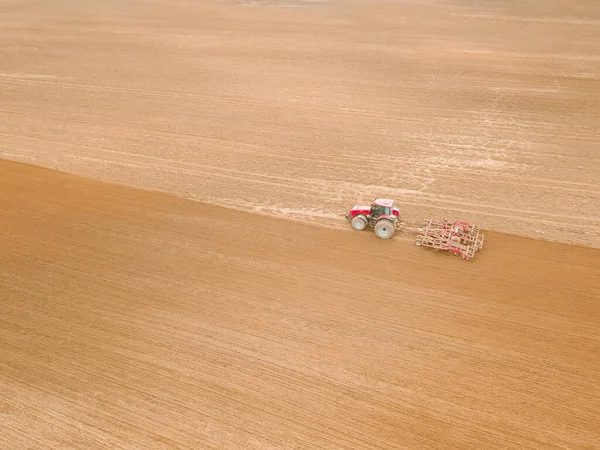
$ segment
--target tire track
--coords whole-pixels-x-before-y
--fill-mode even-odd
[[[477,209],[476,217],[482,217],[508,219],[525,223],[563,227],[585,230],[593,234],[599,234],[600,227],[593,225],[589,222],[598,222],[600,219],[592,217],[583,217],[573,218],[568,215],[553,214],[536,211],[525,211],[529,215],[510,214],[523,211],[519,209],[496,207],[484,204],[457,200],[450,197],[443,198],[438,195],[422,193],[417,196],[418,199],[428,198],[428,200],[410,201],[417,195],[408,193],[404,190],[386,186],[378,187],[358,184],[329,182],[319,188],[314,186],[314,180],[305,181],[288,177],[275,176],[224,168],[216,166],[196,163],[180,163],[164,158],[133,155],[129,153],[92,147],[97,152],[121,156],[120,160],[113,157],[105,159],[76,155],[67,155],[71,158],[98,163],[102,165],[108,164],[137,169],[153,170],[163,172],[192,175],[199,179],[224,179],[264,186],[280,187],[285,191],[313,193],[323,199],[330,198],[333,191],[342,199],[373,191],[384,191],[402,198],[403,205],[420,209],[430,209],[448,212],[471,214]],[[289,208],[274,208],[267,205],[266,209],[276,216],[286,216]],[[242,209],[249,212],[256,212],[258,207],[266,208],[259,203]],[[151,161],[147,164],[140,164],[139,159]],[[222,203],[223,197],[217,197],[214,201]],[[340,203],[336,204],[342,210],[346,205]],[[552,218],[563,218],[567,221],[552,220]],[[75,148],[79,145],[69,144]],[[505,211],[509,214],[498,212]],[[316,218],[312,212],[313,219]]]
[[[225,149],[231,151],[259,156],[266,156],[270,158],[316,163],[314,158],[303,157],[274,153],[275,150],[285,150],[265,146],[183,133],[142,128],[141,130],[151,135],[175,135],[178,140],[190,142],[203,141],[216,143],[220,145],[216,150]],[[564,190],[573,192],[600,193],[600,185],[589,184],[571,181],[536,177],[527,177],[528,182],[524,182],[522,177],[502,173],[495,174],[484,171],[480,171],[469,168],[456,167],[452,169],[474,175],[479,175],[483,178],[488,178],[487,182],[491,182],[490,178],[501,178],[512,179],[516,181],[493,180],[494,183],[508,184],[517,186],[548,189]],[[347,167],[349,171],[355,170],[368,164],[370,170],[387,169],[388,165],[384,163],[379,163],[371,157],[367,156],[363,157],[355,155],[319,155],[319,159],[330,164]],[[125,154],[142,158],[155,158],[152,156],[129,152],[123,152],[102,147],[70,143],[21,135],[0,132],[0,136],[17,139],[32,140],[60,145],[72,146]],[[416,155],[402,158],[393,155],[391,160],[396,164],[401,164],[409,166],[417,163],[425,168],[427,159],[420,158]],[[425,170],[436,170],[435,178],[442,178],[453,179],[456,175],[445,175],[441,167],[432,166]],[[461,175],[461,179],[481,182],[481,178],[469,177]],[[360,164],[350,166],[343,161],[360,161]],[[584,186],[582,189],[570,187],[567,185]],[[177,162],[178,161],[165,158],[161,160]],[[548,183],[557,184],[557,186],[549,186]],[[81,123],[91,123],[93,122],[75,121]],[[534,184],[529,181],[535,181],[541,184]],[[189,162],[180,162],[187,164],[196,164]],[[125,125],[120,127],[128,129]],[[420,178],[427,178],[425,175]]]
[[[107,92],[114,92],[133,93],[160,97],[189,98],[200,99],[212,101],[219,101],[231,103],[240,103],[250,105],[257,105],[271,109],[274,105],[281,104],[282,100],[272,101],[253,99],[244,99],[237,97],[215,96],[211,96],[203,94],[197,94],[152,90],[86,84],[64,83],[58,83],[35,80],[24,80],[0,79],[0,83],[9,84],[22,84],[26,85],[31,84],[46,85],[54,87],[62,87],[76,89],[82,89],[95,90]],[[307,109],[311,111],[315,111],[328,112],[332,114],[338,114],[343,113],[360,117],[374,118],[377,119],[384,118],[391,121],[396,121],[420,123],[426,123],[427,121],[368,112],[353,108],[343,107],[327,108],[313,104],[302,104],[294,101],[288,102],[286,107],[292,105],[299,109]]]
[[[539,224],[558,226],[566,226],[594,232],[600,232],[600,226],[592,226],[589,222],[600,222],[600,218],[580,217],[576,218],[566,215],[551,214],[507,208],[492,207],[488,205],[438,199],[434,196],[429,200],[444,204],[440,205],[421,201],[413,203],[404,196],[402,203],[404,205],[446,211],[451,210],[455,213],[473,214],[473,210],[477,209],[477,216],[495,217]],[[290,186],[289,178],[279,178],[289,183],[262,180],[233,174],[238,173],[250,174],[246,172],[242,172],[210,166],[202,166],[203,169],[210,169],[214,171],[222,170],[228,174],[206,173],[204,170],[200,171],[160,165],[144,164],[112,160],[105,160],[96,158],[80,156],[71,156],[72,158],[126,167],[156,170],[169,172],[177,174],[184,173],[190,175],[232,180],[291,189],[295,192],[301,191],[321,194],[324,197],[330,196],[331,192],[326,189],[320,189],[308,186],[303,186],[301,180],[295,180],[299,184]],[[485,212],[486,207],[496,211],[525,212],[529,214],[525,216],[491,212]],[[570,220],[564,222],[540,218],[534,216],[562,217]],[[368,186],[357,185],[352,187],[356,193],[370,190]],[[249,212],[256,212],[256,207],[261,205],[253,205],[245,210]],[[223,205],[222,198],[214,202]],[[394,192],[395,188],[386,188],[387,191]],[[579,220],[586,224],[572,223]],[[286,216],[285,212],[275,216]],[[276,178],[265,176],[261,176],[267,178]],[[457,205],[452,207],[448,205]],[[286,211],[287,207],[282,209]]]

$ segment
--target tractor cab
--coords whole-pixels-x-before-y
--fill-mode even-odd
[[[383,215],[392,215],[393,213],[394,200],[384,199],[376,199],[371,206],[369,216],[373,219]]]

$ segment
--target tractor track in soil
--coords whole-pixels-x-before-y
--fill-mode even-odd
[[[378,240],[371,232],[349,233],[225,209],[162,194],[99,182],[28,165],[0,160],[0,417],[0,446],[4,449],[40,448],[200,448],[213,449],[320,448],[352,449],[411,448],[594,448],[599,440],[599,357],[600,283],[599,250],[485,231],[487,244],[472,262],[418,248],[411,243]]]
[[[39,154],[56,154],[59,146],[63,151],[61,157],[101,167],[116,166],[145,171],[146,175],[157,172],[173,174],[173,178],[186,175],[207,179],[214,178],[224,181],[232,180],[238,183],[249,183],[255,185],[264,185],[281,189],[293,189],[295,193],[302,192],[309,193],[322,199],[332,192],[343,192],[345,186],[351,184],[344,182],[327,184],[320,188],[313,186],[312,180],[298,179],[233,169],[211,165],[192,162],[183,162],[170,159],[78,144],[72,144],[23,136],[0,133],[3,137],[39,141],[45,149],[39,150]],[[433,211],[466,215],[475,211],[478,217],[511,219],[521,224],[527,223],[541,227],[545,226],[563,228],[568,226],[572,231],[593,232],[600,229],[600,217],[574,217],[564,214],[554,214],[532,210],[494,207],[484,203],[465,203],[455,201],[452,197],[424,192],[409,194],[403,193],[402,206],[427,208]],[[63,150],[69,147],[93,150],[92,156],[69,154]],[[355,192],[360,196],[361,185],[351,186],[344,198],[352,198],[350,192]],[[588,194],[596,192],[592,189],[567,189],[566,190]],[[255,212],[256,205],[247,203],[240,209]],[[310,219],[310,210],[306,210],[303,214],[293,218],[304,221],[307,214]],[[520,188],[531,188],[535,186],[527,183],[519,183]],[[322,225],[332,227],[341,225],[323,221]],[[260,157],[262,152],[252,152],[254,157]],[[396,190],[392,188],[382,188],[390,193]],[[565,188],[553,185],[553,189],[565,190]],[[18,158],[25,155],[7,154]],[[186,196],[194,198],[193,194],[187,192]],[[110,157],[102,158],[103,154],[109,154]],[[275,156],[275,158],[289,158],[285,156]]]

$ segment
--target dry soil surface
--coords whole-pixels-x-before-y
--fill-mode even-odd
[[[600,441],[600,274],[598,250],[488,232],[486,249],[470,262],[397,241],[381,241],[371,233],[343,232],[215,207],[162,194],[115,186],[17,163],[0,160],[0,448],[5,449],[242,449],[305,449],[598,448]]]
[[[600,247],[600,79],[600,9],[596,0],[472,0],[304,1],[300,0],[238,1],[181,0],[101,1],[1,1],[0,6],[0,156],[105,180],[174,193],[181,196],[338,227],[346,226],[336,214],[376,196],[397,198],[409,221],[444,215],[478,222],[488,229]]]

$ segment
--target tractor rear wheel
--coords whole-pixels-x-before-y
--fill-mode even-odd
[[[393,221],[386,219],[381,219],[376,223],[374,231],[376,235],[380,238],[384,239],[388,239],[392,237],[394,233],[395,229],[395,224]]]
[[[358,215],[353,218],[351,224],[353,228],[357,231],[361,231],[365,229],[367,225],[367,219],[364,215],[360,214],[362,215]]]

